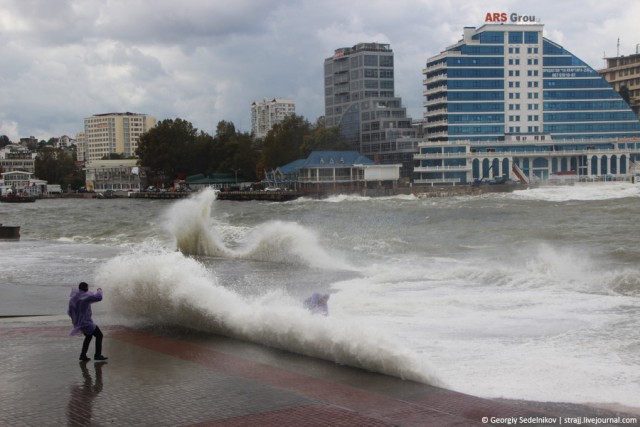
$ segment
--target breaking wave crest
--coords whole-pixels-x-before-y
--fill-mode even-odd
[[[147,248],[113,258],[100,268],[96,279],[108,293],[112,311],[134,322],[141,321],[156,325],[179,326],[206,332],[220,334],[335,362],[421,382],[439,384],[417,355],[408,350],[390,337],[348,318],[315,316],[303,309],[300,302],[278,291],[257,297],[245,297],[219,285],[214,273],[197,261],[179,252],[158,248]]]
[[[342,257],[330,254],[322,248],[317,236],[313,231],[296,223],[279,221],[268,221],[249,231],[242,240],[236,241],[231,248],[222,239],[220,228],[211,217],[212,207],[215,203],[215,193],[211,190],[206,190],[189,199],[180,201],[171,207],[166,216],[167,231],[175,237],[177,249],[185,255],[196,256],[209,256],[250,260],[305,265],[318,268],[328,268],[346,270],[355,270]]]

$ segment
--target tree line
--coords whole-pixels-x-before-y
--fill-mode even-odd
[[[265,172],[307,156],[314,150],[352,150],[353,148],[344,138],[337,127],[326,127],[322,118],[312,124],[302,116],[290,115],[273,127],[263,139],[256,138],[249,133],[238,131],[231,121],[219,121],[214,137],[197,129],[189,122],[180,118],[162,120],[140,137],[135,154],[141,166],[149,169],[148,180],[152,185],[171,184],[175,180],[198,174],[210,175],[217,173],[234,174],[240,181],[253,182],[264,178]],[[47,143],[43,140],[28,149],[38,152],[34,162],[35,176],[50,183],[60,184],[63,188],[77,190],[85,184],[84,172],[77,167],[77,153],[74,145],[68,149],[55,147],[56,138],[51,138]],[[103,159],[124,159],[123,153],[111,153]],[[0,149],[12,142],[3,134],[0,138]]]
[[[352,150],[351,146],[342,136],[337,127],[326,127],[321,118],[314,124],[309,123],[303,116],[291,115],[273,127],[263,139],[254,138],[251,134],[238,131],[232,122],[219,121],[214,137],[197,129],[189,122],[179,118],[162,120],[140,137],[136,151],[141,166],[148,168],[148,180],[155,185],[162,183],[170,183],[176,179],[184,179],[189,176],[199,174],[209,175],[217,173],[235,174],[239,180],[252,182],[264,178],[265,172],[298,159],[307,157],[313,150]]]

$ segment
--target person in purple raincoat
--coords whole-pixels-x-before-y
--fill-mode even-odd
[[[91,304],[102,300],[102,289],[98,288],[96,292],[89,292],[87,283],[81,281],[77,290],[73,288],[71,294],[69,302],[68,314],[71,318],[74,327],[70,335],[78,335],[81,331],[85,336],[79,360],[84,361],[90,360],[87,354],[91,340],[95,336],[95,354],[94,359],[98,361],[108,359],[102,353],[102,346],[103,334],[97,325],[93,322],[92,315]]]
[[[304,301],[304,307],[310,311],[314,314],[321,314],[327,317],[328,313],[328,307],[327,303],[329,298],[329,294],[322,294],[315,291],[311,296]]]

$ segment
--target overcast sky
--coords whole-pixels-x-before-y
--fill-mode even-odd
[[[363,42],[391,43],[395,58],[396,92],[414,119],[423,116],[422,73],[426,60],[460,39],[465,26],[481,27],[487,12],[507,12],[536,17],[544,26],[544,36],[561,45],[595,69],[604,68],[603,56],[616,56],[618,37],[620,55],[634,54],[640,41],[640,0],[523,0],[501,1],[471,0],[173,0],[0,0],[0,132],[14,140],[32,135],[39,139],[75,134],[83,130],[83,118],[96,114],[127,111],[152,115],[159,120],[181,118],[192,122],[195,127],[213,135],[218,121],[232,121],[240,131],[251,131],[250,104],[257,99],[278,97],[294,99],[297,113],[313,122],[323,114],[323,61],[337,49]]]

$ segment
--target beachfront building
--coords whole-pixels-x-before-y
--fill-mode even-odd
[[[258,101],[254,101],[251,106],[252,132],[256,138],[264,138],[274,125],[281,122],[285,117],[295,114],[295,104],[293,100],[276,98],[270,100],[266,99]]]
[[[400,175],[401,164],[391,164],[383,165],[374,163],[371,159],[355,151],[314,151],[305,159],[300,159],[278,168],[270,174],[267,180],[269,185],[288,188],[306,192],[319,193],[351,192],[369,189],[373,190],[392,189],[397,188]]]
[[[32,174],[35,173],[35,158],[36,154],[31,152],[27,147],[19,144],[11,144],[0,149],[0,171],[20,171],[27,172]]]
[[[23,194],[27,194],[31,196],[40,196],[46,192],[47,181],[41,180],[34,178],[33,173],[15,170],[17,171],[9,171],[0,174],[0,196],[6,196],[10,192]]]
[[[635,55],[612,57],[606,58],[607,63],[607,67],[598,71],[612,86],[618,93],[622,94],[623,89],[627,91],[630,106],[637,116],[640,116],[640,54],[637,46]]]
[[[140,191],[146,188],[147,181],[146,176],[146,170],[138,166],[136,159],[119,159],[117,160],[98,160],[86,162],[84,167],[86,179],[85,187],[87,191],[104,192],[108,190],[117,191]]]
[[[416,160],[414,183],[427,185],[468,183],[496,177],[528,182],[569,175],[591,179],[629,177],[640,158],[640,121],[622,98],[595,70],[558,44],[543,37],[543,25],[535,22],[535,17],[526,17],[525,24],[504,22],[514,18],[502,13],[501,24],[488,23],[478,28],[466,27],[461,40],[428,60],[424,70],[425,120],[425,139],[420,145]]]
[[[133,157],[139,141],[139,137],[150,129],[156,125],[156,118],[145,114],[127,113],[120,113],[98,114],[84,119],[84,141],[85,145],[84,156],[84,160],[89,161],[99,160],[113,153],[123,155],[126,157]]]
[[[419,139],[400,97],[395,96],[394,54],[389,44],[371,43],[359,43],[354,46],[336,49],[332,57],[324,59],[325,117],[326,126],[338,126],[343,134],[355,150],[381,164],[403,164],[402,176],[409,176],[413,163],[413,156],[416,152]]]

